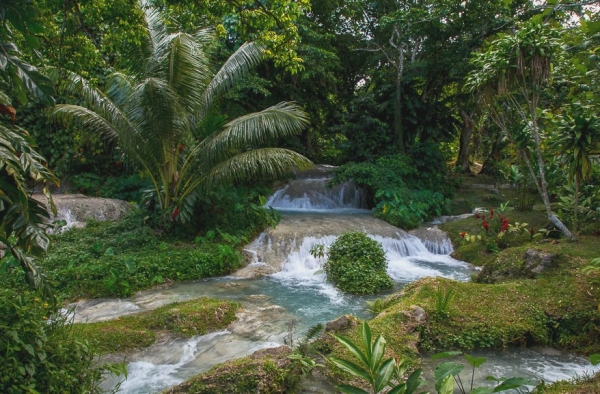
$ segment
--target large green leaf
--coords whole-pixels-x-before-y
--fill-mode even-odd
[[[469,355],[465,353],[465,355],[464,356],[468,363],[474,368],[476,368],[480,366],[485,363],[487,359],[484,357],[474,357]]]
[[[343,336],[339,335],[331,334],[334,338],[348,349],[360,362],[366,366],[369,366],[369,362],[367,357],[365,353],[360,349],[349,339]]]
[[[434,360],[445,358],[447,358],[463,354],[461,351],[445,351],[447,352],[442,352],[435,354],[431,356],[431,359]]]
[[[345,394],[368,394],[370,393],[358,387],[347,385],[339,385],[335,387],[341,392]]]
[[[12,76],[12,82],[16,93],[22,103],[26,103],[26,92],[30,93],[43,102],[48,105],[54,105],[55,102],[52,96],[55,92],[50,78],[44,75],[35,67],[17,57],[19,53],[17,47],[12,43],[8,42],[4,42],[0,44],[0,67]]]
[[[351,374],[355,376],[363,379],[372,384],[372,379],[369,373],[364,369],[356,364],[346,360],[334,357],[330,357],[329,360],[342,370]]]
[[[464,368],[463,364],[458,364],[454,362],[444,362],[437,367],[434,372],[436,390],[439,390],[444,383],[444,379],[448,376],[455,376],[459,374]]]
[[[419,368],[414,371],[413,371],[409,377],[406,382],[406,390],[405,394],[414,394],[423,383],[423,379],[421,377],[423,370]]]
[[[395,361],[392,357],[382,363],[380,367],[376,372],[375,380],[374,382],[375,392],[378,392],[382,390],[387,387],[395,371]]]
[[[531,381],[527,379],[518,377],[512,377],[514,378],[509,378],[503,381],[500,385],[496,386],[493,390],[494,393],[513,389],[528,385],[531,385]]]
[[[436,389],[438,393],[439,394],[453,394],[454,392],[455,380],[453,375],[446,375],[440,382],[436,382]]]

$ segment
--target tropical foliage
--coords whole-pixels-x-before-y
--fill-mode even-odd
[[[387,259],[380,243],[369,238],[366,234],[359,232],[347,232],[336,239],[327,252],[328,258],[324,265],[324,270],[327,276],[327,280],[343,291],[355,294],[373,294],[392,287],[393,283],[386,271],[387,267]]]
[[[213,34],[206,29],[193,34],[179,32],[169,33],[162,14],[145,2],[140,2],[146,16],[148,37],[144,43],[136,72],[115,72],[108,77],[105,92],[93,87],[82,77],[72,74],[66,91],[83,96],[88,107],[66,104],[57,105],[52,114],[54,119],[65,124],[76,122],[83,127],[115,141],[127,158],[133,160],[146,171],[154,187],[154,196],[158,208],[174,220],[189,221],[196,201],[217,185],[256,178],[280,176],[294,168],[305,168],[311,164],[306,158],[290,150],[262,147],[267,141],[298,134],[308,123],[305,113],[295,104],[282,102],[262,111],[244,115],[228,122],[216,112],[216,100],[251,68],[261,61],[264,49],[258,44],[248,43],[241,46],[213,76],[211,72],[209,53]]]
[[[49,241],[45,231],[48,224],[49,215],[43,203],[32,198],[31,184],[37,182],[45,183],[43,191],[55,212],[47,185],[58,184],[58,180],[46,166],[45,159],[35,151],[36,144],[27,131],[16,125],[17,110],[11,105],[11,98],[4,92],[0,90],[0,113],[10,115],[10,122],[3,121],[0,125],[0,248],[0,256],[3,270],[10,266],[19,265],[23,268],[28,283],[41,291],[46,299],[51,300],[51,290],[46,281],[44,275],[35,264],[34,258],[44,253],[48,247]],[[54,103],[52,96],[53,90],[49,78],[41,74],[36,68],[19,58],[20,52],[12,42],[2,42],[0,54],[0,74],[6,81],[11,92],[23,103],[28,100],[28,93],[48,103]],[[0,15],[3,27],[0,31],[0,40],[13,39],[12,29],[7,28],[7,22],[25,38],[28,44],[34,48],[37,44],[37,38],[31,33],[39,33],[41,28],[37,22],[38,10],[34,6],[32,1],[10,1],[0,4]],[[3,249],[10,253],[5,256]]]

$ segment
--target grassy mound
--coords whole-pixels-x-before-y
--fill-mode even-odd
[[[77,324],[82,337],[96,343],[98,348],[104,352],[114,352],[147,347],[154,343],[158,332],[165,332],[188,337],[205,334],[223,329],[235,320],[235,314],[241,305],[237,303],[206,298],[199,298],[194,300],[166,305],[153,311],[127,316],[114,320],[84,324]]]
[[[163,394],[211,394],[218,393],[241,394],[251,393],[272,394],[289,393],[297,383],[298,377],[297,371],[294,371],[294,363],[287,357],[292,353],[288,347],[280,347],[256,352],[250,356],[221,364],[204,373],[192,378],[178,386],[163,392]]]

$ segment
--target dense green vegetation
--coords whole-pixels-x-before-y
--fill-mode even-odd
[[[2,375],[0,379],[0,390],[4,393],[42,392],[47,393],[99,393],[98,384],[104,372],[120,370],[117,366],[99,366],[94,361],[94,357],[98,354],[95,347],[81,337],[78,327],[68,324],[65,317],[57,314],[57,308],[41,299],[38,294],[22,289],[16,290],[4,287],[0,291],[0,334],[2,339],[0,343]]]
[[[383,248],[378,242],[369,238],[366,234],[357,232],[342,233],[327,250],[327,260],[324,265],[324,270],[327,276],[327,280],[343,291],[355,294],[373,294],[392,287],[394,283],[386,272],[387,260]]]
[[[41,263],[48,277],[63,300],[71,300],[112,296],[129,296],[139,290],[164,283],[212,277],[226,274],[241,266],[243,260],[238,247],[246,244],[250,238],[275,221],[270,212],[260,207],[244,206],[241,210],[225,204],[221,201],[220,208],[215,206],[214,211],[229,210],[229,214],[221,214],[203,234],[184,234],[192,228],[192,224],[173,233],[156,231],[152,226],[152,219],[144,209],[133,209],[123,220],[116,222],[91,222],[83,229],[72,229],[53,238],[52,246]]]

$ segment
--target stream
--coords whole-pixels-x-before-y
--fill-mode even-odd
[[[129,299],[108,299],[81,301],[74,306],[74,322],[90,322],[113,319],[125,315],[154,309],[168,303],[205,296],[242,302],[242,309],[237,320],[225,330],[191,338],[160,341],[148,348],[126,356],[128,379],[121,384],[120,393],[155,393],[180,383],[223,362],[248,355],[259,349],[280,346],[291,336],[297,340],[311,327],[319,323],[324,324],[344,314],[353,314],[361,318],[370,318],[366,302],[383,296],[354,296],[340,293],[326,281],[321,269],[324,261],[310,255],[309,250],[316,244],[329,245],[345,231],[363,231],[383,245],[388,261],[388,272],[397,284],[389,294],[422,277],[441,276],[467,282],[474,271],[469,264],[451,258],[452,245],[442,232],[431,224],[409,234],[374,217],[365,207],[364,194],[351,183],[326,190],[328,168],[318,167],[274,193],[267,204],[281,212],[281,221],[277,228],[267,230],[246,247],[246,252],[253,256],[252,262],[245,268],[228,277],[177,284],[167,289],[144,291]],[[552,381],[580,375],[592,369],[587,360],[554,350],[541,351],[525,349],[489,352],[484,355],[488,358],[487,366],[497,368],[491,374],[498,376],[524,376]],[[103,382],[103,388],[110,391],[120,380],[112,378]],[[310,392],[334,392],[326,385]]]

